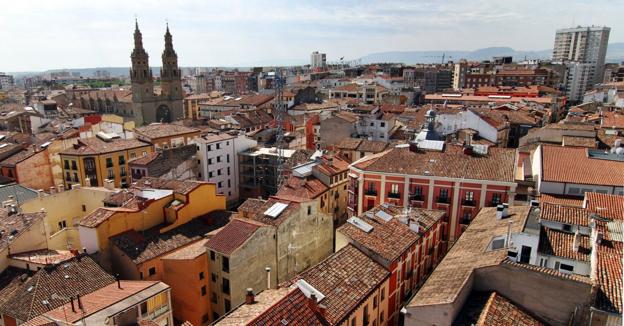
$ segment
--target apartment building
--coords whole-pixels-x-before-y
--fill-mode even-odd
[[[73,147],[64,150],[59,153],[63,165],[64,185],[68,189],[74,184],[96,187],[101,187],[107,184],[114,186],[116,188],[127,187],[130,182],[130,176],[128,164],[129,160],[148,155],[153,151],[153,145],[134,139],[122,139],[115,135],[113,136],[103,133],[98,133],[97,137],[83,139],[79,139]]]
[[[444,210],[449,218],[447,234],[449,241],[455,241],[482,207],[495,206],[504,202],[513,202],[517,185],[514,181],[516,156],[515,150],[503,148],[478,148],[425,140],[424,142],[398,145],[377,155],[371,155],[354,162],[350,167],[348,210],[350,216],[360,216],[366,211],[383,203],[387,203],[406,208],[413,207]]]
[[[223,133],[216,134],[208,134],[194,140],[198,148],[197,159],[199,163],[198,179],[216,184],[218,193],[225,195],[229,204],[237,203],[240,198],[239,188],[241,181],[241,176],[239,162],[241,153],[245,152],[257,146],[257,142],[242,134],[234,135]]]
[[[609,27],[594,26],[588,27],[579,27],[560,29],[556,31],[552,59],[554,61],[588,63],[592,65],[589,75],[587,87],[593,86],[593,84],[602,82],[603,78],[603,72],[610,31]]]
[[[444,230],[446,217],[444,211],[417,208],[404,211],[403,209],[384,204],[373,209],[358,217],[352,217],[341,227],[336,232],[336,251],[348,245],[355,246],[386,269],[390,274],[388,297],[387,322],[392,325],[398,323],[400,310],[432,271],[446,252],[446,242],[444,236]]]

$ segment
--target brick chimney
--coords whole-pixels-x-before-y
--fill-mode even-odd
[[[255,296],[252,288],[247,288],[246,290],[245,303],[247,304],[251,304],[255,303]]]

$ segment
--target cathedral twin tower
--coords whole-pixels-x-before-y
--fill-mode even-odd
[[[141,125],[156,122],[170,122],[174,120],[181,119],[183,114],[183,92],[181,80],[181,72],[178,66],[177,54],[173,48],[172,40],[172,36],[167,25],[165,36],[165,48],[162,55],[162,67],[160,71],[160,94],[155,93],[153,76],[149,64],[149,56],[143,47],[142,36],[138,26],[138,22],[135,22],[134,41],[134,48],[131,54],[132,67],[130,70],[130,76],[132,87],[132,103],[134,118],[137,125]]]

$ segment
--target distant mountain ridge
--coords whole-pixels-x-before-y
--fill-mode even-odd
[[[444,51],[440,50],[426,51],[394,51],[375,53],[369,54],[360,58],[363,64],[388,62],[409,64],[422,63],[441,63],[443,54],[445,62],[449,60],[456,61],[463,59],[476,61],[489,60],[496,56],[512,56],[516,62],[525,59],[550,59],[552,56],[552,49],[533,51],[524,51],[518,50],[508,47],[489,47],[470,51]],[[606,61],[610,63],[618,63],[624,61],[624,42],[609,44],[606,57]]]
[[[443,61],[464,59],[476,61],[490,60],[495,56],[512,56],[516,62],[525,59],[550,59],[552,55],[552,49],[533,51],[524,51],[518,50],[508,47],[489,47],[470,51],[444,51],[440,50],[424,51],[393,51],[374,53],[363,56],[360,59],[363,64],[376,63],[403,63],[407,64],[424,63],[438,63],[442,62],[442,55],[446,56]],[[130,67],[98,67],[94,68],[54,69],[41,72],[7,72],[18,77],[61,71],[79,72],[84,77],[91,77],[96,70],[108,71],[111,76],[127,76],[129,72]],[[606,58],[607,63],[619,63],[624,62],[624,42],[609,43]],[[300,65],[307,64],[306,60],[290,59],[280,63],[270,60],[256,61],[237,67],[244,69],[254,66],[289,65]],[[160,71],[160,67],[151,67],[153,72],[154,76],[158,76]]]

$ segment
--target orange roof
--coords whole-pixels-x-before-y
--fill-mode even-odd
[[[544,324],[519,307],[515,305],[510,301],[494,291],[489,298],[481,314],[477,323],[477,326],[535,326],[544,325]]]
[[[600,215],[604,217],[621,220],[624,220],[624,196],[620,195],[613,195],[590,192],[585,192],[586,207],[587,209]]]
[[[307,178],[302,178],[291,176],[283,186],[282,186],[274,197],[290,201],[297,201],[295,202],[307,201],[315,198],[327,191],[328,187],[318,179],[312,176]]]
[[[233,219],[212,237],[206,242],[206,247],[212,250],[229,255],[245,243],[262,224],[248,219]]]
[[[552,146],[542,146],[542,177],[543,181],[598,185],[621,186],[624,182],[624,162],[602,159],[590,158],[588,149],[584,148]]]
[[[566,224],[570,224],[588,227],[589,225],[589,212],[581,207],[565,206],[548,203],[542,203],[541,207],[540,218],[546,220],[558,222]]]
[[[540,204],[549,203],[551,204],[562,205],[581,207],[583,206],[583,201],[577,197],[559,195],[541,194],[540,199],[539,197]]]

